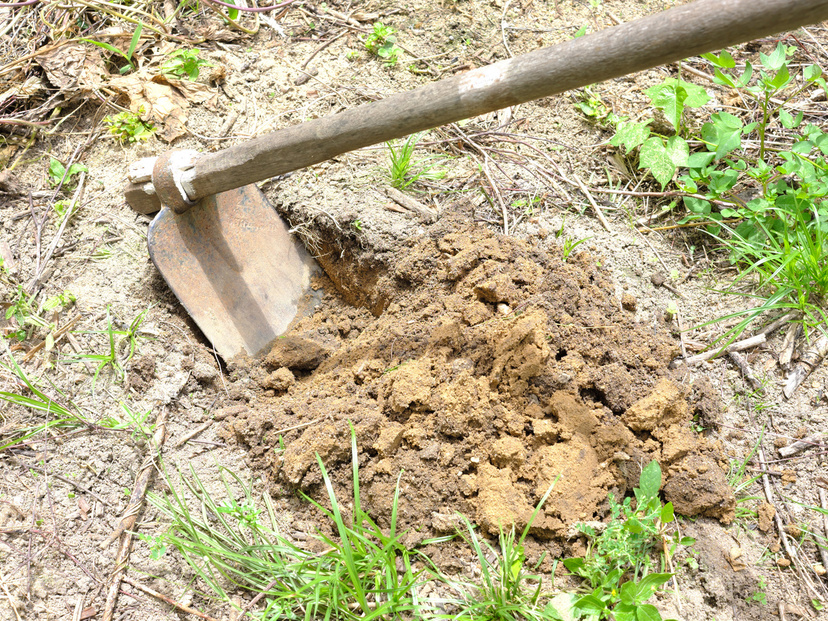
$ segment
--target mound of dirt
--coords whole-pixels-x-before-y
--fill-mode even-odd
[[[531,528],[541,538],[564,538],[573,523],[603,518],[609,491],[620,497],[636,485],[642,466],[655,458],[665,473],[664,493],[679,513],[732,519],[735,503],[713,446],[690,429],[689,422],[705,404],[703,386],[683,387],[671,378],[668,363],[678,352],[665,327],[638,325],[622,306],[600,261],[584,252],[563,258],[489,231],[453,215],[428,228],[428,235],[406,241],[382,257],[353,245],[326,249],[320,261],[336,287],[355,307],[329,297],[324,306],[281,339],[260,365],[231,364],[231,378],[252,377],[264,393],[228,423],[226,435],[251,447],[251,453],[283,483],[318,495],[322,481],[315,457],[320,455],[345,499],[350,492],[351,424],[359,447],[361,493],[365,507],[381,521],[388,518],[395,486],[401,472],[400,520],[407,525],[426,525],[436,532],[453,530],[455,511],[464,513],[491,534],[512,524],[522,528],[553,481],[553,491]]]

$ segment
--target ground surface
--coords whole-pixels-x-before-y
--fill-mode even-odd
[[[584,551],[572,525],[605,518],[607,493],[629,493],[644,463],[657,458],[665,473],[664,495],[685,516],[681,530],[697,539],[694,564],[680,558],[679,594],[656,602],[666,615],[688,620],[775,619],[780,608],[817,619],[809,601],[827,594],[811,532],[821,532],[818,491],[826,471],[822,448],[812,449],[783,462],[775,452],[792,438],[823,432],[825,371],[818,368],[788,402],[782,399],[777,358],[785,328],[748,357],[767,390],[761,397],[723,357],[702,367],[669,366],[681,353],[680,330],[722,315],[739,302],[715,292],[729,278],[696,233],[640,233],[634,222],[655,209],[646,199],[599,201],[610,227],[603,229],[581,188],[628,182],[627,170],[606,144],[609,135],[587,122],[568,93],[425,134],[416,157],[434,156],[445,177],[413,185],[409,194],[438,214],[431,223],[387,199],[387,149],[365,149],[263,184],[264,191],[324,268],[322,303],[260,360],[220,361],[147,258],[147,217],[136,215],[123,201],[124,172],[131,162],[169,148],[159,137],[127,147],[99,130],[96,104],[85,104],[60,130],[37,140],[13,175],[20,192],[0,195],[0,232],[12,300],[14,282],[30,283],[53,239],[56,247],[41,276],[37,304],[68,289],[78,301],[49,319],[59,326],[78,315],[73,337],[29,354],[36,338],[1,354],[6,366],[12,355],[56,402],[76,404],[90,425],[75,431],[42,433],[0,454],[0,619],[67,619],[81,609],[100,614],[116,545],[103,546],[126,506],[148,446],[134,424],[168,420],[164,460],[171,477],[190,466],[217,496],[224,495],[217,466],[225,466],[273,497],[286,533],[300,541],[325,523],[294,491],[324,498],[315,453],[329,468],[341,499],[350,492],[350,426],[356,434],[365,506],[384,524],[401,469],[401,517],[410,545],[454,528],[459,510],[491,535],[503,524],[523,525],[554,478],[561,477],[532,528],[529,559],[554,558]],[[567,39],[585,24],[591,31],[668,7],[662,3],[507,3],[416,3],[403,8],[371,2],[360,5],[355,28],[317,6],[293,7],[253,36],[202,44],[213,64],[174,146],[211,151],[280,127],[338,111],[494,61]],[[146,541],[135,543],[128,575],[217,618],[229,618],[229,607],[214,604],[173,549],[155,560]],[[749,455],[761,436],[775,501],[800,569],[791,569],[764,498],[737,503],[728,472]],[[60,234],[48,182],[49,155],[67,163],[80,144],[87,175],[81,208]],[[641,113],[644,89],[674,69],[658,69],[592,87],[619,112]],[[404,52],[397,66],[389,68],[367,53],[360,39],[378,17],[396,29]],[[117,611],[122,619],[172,619],[179,613],[125,583]],[[3,403],[0,446],[43,415]],[[430,551],[447,572],[470,572],[471,554],[458,547]],[[114,326],[123,375],[91,356],[109,352],[108,326]],[[715,325],[684,334],[684,348],[702,347],[723,330]],[[148,507],[135,530],[153,538],[167,525]],[[0,391],[29,394],[10,368],[0,370]],[[131,359],[125,331],[145,311]],[[658,272],[675,284],[682,297],[653,283]],[[343,33],[308,62],[309,81],[299,68],[321,44]],[[144,50],[145,72],[161,63],[151,50]],[[774,48],[775,39],[754,44],[745,54]],[[169,119],[158,133],[170,137],[181,129]],[[162,494],[166,486],[158,475],[149,489]],[[739,495],[763,496],[757,484]]]

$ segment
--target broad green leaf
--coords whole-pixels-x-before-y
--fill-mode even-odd
[[[731,55],[724,49],[718,57],[712,53],[701,54],[701,57],[706,59],[718,67],[727,68],[731,68],[735,67],[735,62]]]
[[[762,65],[766,68],[774,71],[778,70],[784,66],[786,62],[787,56],[786,54],[787,46],[780,42],[775,49],[769,56],[762,53],[759,54]]]
[[[579,38],[585,35],[587,31],[587,25],[583,25],[573,36],[573,40],[575,38]]]
[[[815,145],[811,141],[807,140],[803,140],[796,143],[791,146],[791,151],[798,154],[806,155],[810,153]]]
[[[712,162],[715,157],[715,153],[709,152],[693,152],[688,159],[688,168],[697,169],[701,169],[707,167]]]
[[[635,581],[630,580],[621,585],[620,592],[619,594],[621,602],[629,606],[637,605],[640,594],[640,590],[639,586]]]
[[[648,88],[645,92],[650,98],[654,106],[662,110],[666,117],[678,132],[680,125],[685,106],[698,107],[707,103],[709,97],[703,88],[674,78],[668,78],[662,83]]]
[[[618,605],[613,611],[613,617],[614,621],[636,621],[635,612],[635,607],[629,606],[631,607],[623,606]]]
[[[678,136],[671,136],[666,143],[659,137],[651,137],[643,144],[640,151],[639,168],[649,168],[655,179],[664,187],[672,178],[679,166],[686,166],[689,158],[689,148],[685,140]]]
[[[659,612],[655,606],[648,604],[640,605],[636,610],[636,621],[662,621],[662,618]]]
[[[638,123],[623,121],[618,124],[616,133],[610,141],[610,144],[616,147],[623,145],[627,152],[630,152],[637,147],[644,143],[650,134],[650,130],[648,126],[650,121],[643,123]]]
[[[661,512],[660,519],[663,524],[671,523],[675,519],[674,512],[674,508],[672,502],[667,502],[662,508]]]
[[[49,173],[52,178],[55,182],[59,182],[63,178],[65,171],[65,167],[61,162],[54,158],[50,158]]]
[[[642,470],[639,482],[639,487],[643,496],[648,500],[657,496],[660,489],[662,478],[661,468],[657,461],[653,460]]]
[[[690,197],[684,197],[683,200],[685,205],[689,211],[701,215],[708,215],[711,210],[711,203],[706,200]]]
[[[544,614],[550,616],[550,618],[562,621],[576,621],[580,616],[575,609],[575,604],[580,598],[577,594],[571,593],[561,593],[552,598],[547,604],[544,610]]]
[[[605,604],[597,597],[593,595],[587,595],[575,601],[574,607],[588,613],[600,613],[606,609]]]
[[[229,9],[228,7],[228,18],[235,21],[238,17],[239,13],[239,9]],[[236,4],[234,0],[226,0],[228,4],[232,4],[234,5]]]
[[[585,565],[584,559],[580,558],[569,558],[562,561],[564,565],[570,572],[575,573]]]
[[[769,82],[770,85],[778,90],[783,88],[785,86],[791,81],[791,77],[787,67],[787,65],[783,65],[779,70]]]
[[[805,80],[810,82],[814,81],[821,76],[822,72],[821,68],[815,64],[806,66],[803,70],[803,76]]]
[[[660,587],[672,578],[672,574],[668,573],[654,573],[648,575],[638,582],[638,587],[639,601],[643,603],[645,601]]]
[[[703,125],[702,130],[702,138],[707,144],[708,150],[715,152],[715,157],[717,160],[722,158],[741,145],[741,136],[742,124],[739,118],[725,112],[721,112],[711,115],[711,121]]]
[[[687,94],[685,102],[685,106],[695,108],[704,106],[710,99],[710,97],[704,88],[695,84],[685,82],[681,82]]]

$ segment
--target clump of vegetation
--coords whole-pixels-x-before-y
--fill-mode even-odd
[[[662,549],[666,551],[666,563],[671,566],[671,559],[679,547],[693,545],[695,540],[667,530],[675,518],[672,503],[662,504],[658,496],[662,478],[660,465],[653,460],[642,471],[638,488],[634,489],[635,509],[629,496],[620,504],[610,495],[609,499],[611,519],[600,534],[595,527],[581,524],[577,527],[589,540],[589,547],[585,558],[571,558],[563,561],[565,567],[585,580],[592,592],[572,602],[573,608],[585,616],[592,615],[596,619],[613,619],[620,621],[650,620],[661,621],[661,615],[654,605],[646,603],[648,599],[672,578],[672,574],[653,572],[653,554]]]
[[[407,189],[419,180],[435,180],[444,178],[447,172],[438,169],[433,157],[414,159],[414,152],[418,142],[423,135],[423,133],[409,135],[405,141],[397,145],[389,142],[385,144],[389,150],[389,162],[388,173],[392,186],[401,190]]]
[[[367,50],[382,60],[385,64],[393,66],[397,63],[398,58],[402,51],[396,44],[396,31],[393,27],[386,26],[381,22],[377,22],[373,24],[373,30],[365,39],[364,44]]]
[[[623,148],[664,187],[673,181],[680,191],[687,213],[680,223],[695,222],[706,226],[707,232],[727,249],[731,262],[742,270],[740,275],[727,291],[733,293],[737,284],[748,281],[763,303],[717,320],[742,318],[723,338],[735,339],[757,317],[767,310],[797,310],[806,330],[828,319],[823,306],[828,297],[828,206],[825,201],[828,176],[825,158],[828,153],[828,134],[815,124],[803,124],[803,112],[793,115],[784,108],[792,98],[810,88],[828,89],[819,65],[804,66],[799,77],[791,73],[790,58],[796,49],[780,42],[771,54],[760,53],[757,66],[747,61],[740,72],[730,52],[703,55],[715,69],[714,82],[737,92],[740,97],[755,104],[759,120],[747,123],[729,112],[714,112],[699,130],[691,130],[683,119],[686,108],[703,106],[710,98],[703,88],[672,77],[646,91],[654,107],[662,111],[675,132],[668,136],[657,134],[648,122],[633,122],[621,118],[611,144]],[[785,144],[771,148],[765,137],[773,124],[784,134]],[[690,152],[690,139],[702,145],[702,149]]]
[[[314,536],[324,544],[325,552],[311,553],[280,533],[269,495],[263,494],[265,511],[258,507],[251,488],[229,469],[220,469],[227,499],[221,502],[207,490],[193,469],[183,480],[197,506],[193,509],[184,494],[171,483],[166,495],[148,494],[149,500],[170,523],[164,535],[145,539],[156,556],[171,546],[177,549],[196,573],[223,601],[231,601],[226,586],[231,583],[263,595],[262,619],[336,619],[393,618],[515,621],[519,619],[559,621],[581,619],[596,621],[603,619],[660,621],[661,615],[647,600],[671,578],[671,574],[653,572],[652,554],[667,543],[671,554],[681,545],[690,545],[692,541],[666,532],[673,519],[672,504],[662,506],[657,496],[661,479],[660,469],[655,461],[644,469],[633,510],[630,498],[619,504],[612,502],[612,518],[602,535],[584,525],[581,530],[592,539],[586,559],[565,559],[564,565],[583,579],[590,593],[551,593],[542,589],[542,576],[533,573],[544,559],[529,569],[523,545],[533,522],[554,487],[554,482],[541,500],[519,538],[513,529],[500,533],[497,548],[478,535],[468,518],[458,516],[464,527],[457,535],[425,540],[422,545],[438,545],[458,536],[471,547],[481,569],[478,582],[446,577],[422,551],[409,549],[401,542],[405,533],[397,531],[400,477],[392,497],[389,528],[383,531],[361,507],[356,437],[351,433],[353,495],[346,511],[334,491],[328,472],[317,454],[317,461],[331,508],[325,507],[306,497],[331,521],[336,537],[317,532]],[[428,581],[440,586],[455,596],[423,599],[419,592]]]
[[[74,177],[82,172],[88,172],[88,168],[84,165],[76,162],[71,164],[68,169],[60,161],[53,157],[50,157],[49,170],[48,168],[49,182],[52,187],[56,187],[62,183],[62,187],[68,190],[74,189],[76,183]]]
[[[140,116],[132,112],[125,111],[113,116],[104,117],[104,122],[109,128],[110,133],[118,137],[121,142],[128,142],[130,143],[148,139],[155,133],[156,129],[151,123],[143,121]]]
[[[160,69],[163,73],[172,75],[176,77],[182,78],[186,76],[189,80],[194,81],[198,78],[201,67],[212,66],[211,63],[198,57],[199,51],[196,49],[178,49],[168,55],[167,59]]]

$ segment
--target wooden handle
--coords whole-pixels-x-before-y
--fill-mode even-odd
[[[332,158],[343,153],[460,120],[722,48],[742,42],[828,19],[828,0],[701,0],[667,11],[497,63],[327,117],[279,130],[215,153],[203,155],[180,178],[188,196],[193,200],[259,181]]]

